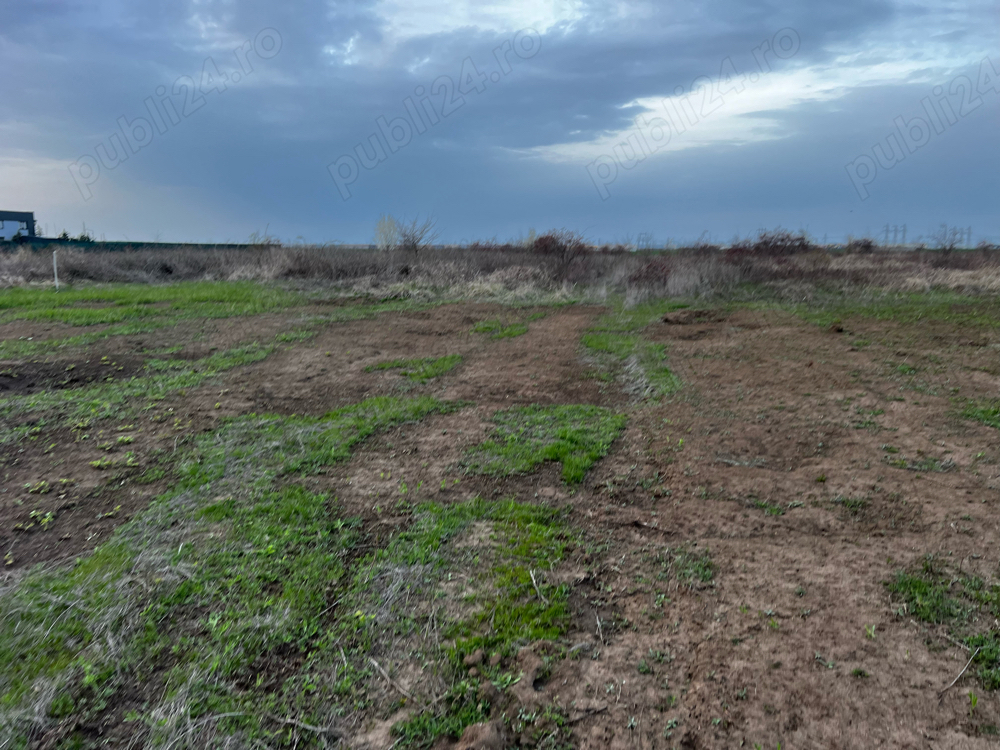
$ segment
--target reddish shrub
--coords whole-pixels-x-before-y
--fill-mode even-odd
[[[555,274],[557,278],[567,278],[572,262],[589,251],[589,246],[581,236],[573,232],[565,230],[553,230],[536,238],[532,244],[531,249],[533,253],[551,258],[555,263]]]

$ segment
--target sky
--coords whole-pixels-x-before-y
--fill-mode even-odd
[[[850,236],[932,243],[942,230],[960,228],[967,242],[1000,242],[1000,147],[1000,2],[988,1],[844,0],[838,3],[713,0],[536,0],[492,4],[462,0],[305,0],[279,3],[260,0],[4,0],[0,29],[0,210],[34,211],[40,232],[135,241],[243,242],[267,234],[287,243],[370,243],[379,216],[434,221],[441,242],[518,239],[551,229],[570,229],[593,241],[659,246],[703,239],[722,244],[776,226],[806,232],[818,241],[841,242]]]

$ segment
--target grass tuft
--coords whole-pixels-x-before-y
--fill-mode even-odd
[[[889,590],[903,599],[905,607],[900,613],[908,613],[925,622],[948,625],[975,654],[973,662],[977,667],[976,673],[987,690],[1000,690],[1000,636],[993,629],[986,632],[970,632],[978,619],[994,622],[1000,615],[1000,584],[989,585],[979,577],[948,576],[933,556],[926,556],[920,570],[912,573],[899,572],[886,584]]]
[[[367,366],[364,371],[369,372],[380,370],[399,369],[402,375],[417,382],[424,383],[453,369],[462,361],[462,356],[457,354],[434,358],[412,359],[398,359]]]
[[[558,461],[562,464],[564,482],[581,483],[587,470],[608,452],[611,444],[624,428],[628,418],[606,408],[587,405],[563,405],[549,406],[531,405],[497,412],[493,417],[496,427],[490,439],[468,450],[462,462],[469,472],[493,475],[506,475],[528,473],[544,461]]]
[[[960,602],[949,596],[949,585],[945,580],[928,571],[916,574],[898,573],[888,584],[889,591],[899,596],[906,602],[909,612],[922,621],[939,624],[951,621],[964,615],[965,611]]]
[[[666,345],[646,341],[640,334],[643,329],[670,311],[686,308],[688,304],[670,301],[660,301],[622,310],[603,316],[581,339],[582,346],[599,357],[609,359],[625,369],[626,379],[633,383],[632,390],[639,391],[644,395],[669,395],[679,390],[682,384],[679,378],[666,365]]]
[[[477,697],[478,681],[464,676],[463,658],[478,649],[509,659],[522,647],[538,639],[556,639],[565,634],[570,624],[569,586],[564,583],[548,583],[544,574],[562,560],[575,540],[565,523],[565,511],[519,503],[512,500],[488,501],[477,498],[448,507],[430,503],[417,507],[412,527],[360,569],[358,580],[377,580],[383,571],[415,565],[436,571],[435,579],[440,586],[451,576],[445,571],[456,568],[466,571],[469,612],[446,623],[441,630],[455,645],[440,647],[439,656],[446,657],[454,681],[443,697],[443,708],[423,711],[392,728],[402,748],[428,748],[441,736],[458,737],[467,725],[487,719],[489,707]],[[486,680],[510,684],[516,677],[503,672],[503,667],[482,665]],[[489,529],[489,539],[471,547],[460,543],[470,531]]]
[[[963,417],[975,420],[985,425],[1000,429],[1000,400],[995,399],[976,402],[972,401],[967,403],[962,413]]]
[[[479,322],[474,325],[472,331],[478,333],[489,333],[493,339],[513,338],[527,333],[528,329],[528,325],[524,323],[514,323],[508,324],[496,319]]]

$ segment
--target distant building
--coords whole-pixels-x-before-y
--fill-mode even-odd
[[[22,236],[35,237],[35,223],[33,212],[0,211],[0,240],[9,240],[18,233]]]

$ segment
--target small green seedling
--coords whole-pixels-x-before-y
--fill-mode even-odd
[[[679,719],[673,718],[667,721],[664,728],[663,733],[663,738],[669,738],[672,736],[673,730],[679,726]]]
[[[43,530],[47,530],[48,526],[54,521],[55,517],[54,513],[50,511],[43,514],[40,510],[33,510],[29,515],[34,520],[41,525]]]

